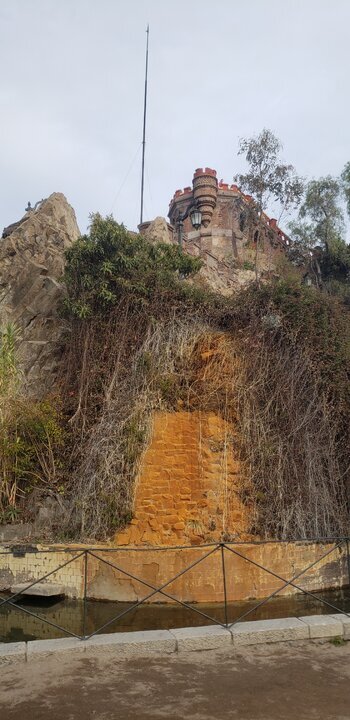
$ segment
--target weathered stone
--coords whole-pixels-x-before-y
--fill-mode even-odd
[[[343,624],[340,619],[336,619],[334,616],[328,615],[316,615],[312,616],[304,616],[299,618],[307,626],[310,638],[325,638],[338,636],[342,636],[344,631],[343,628]]]
[[[17,643],[0,643],[0,665],[15,661],[26,661],[26,642],[19,642]]]
[[[22,583],[11,586],[11,593],[32,596],[50,597],[61,596],[65,594],[65,588],[61,585],[46,583],[37,583],[31,587],[28,588],[28,584],[31,582],[26,583]]]
[[[339,622],[341,622],[343,626],[343,634],[344,638],[350,640],[350,618],[348,615],[342,614],[336,614],[332,616],[332,617]]]
[[[233,433],[233,427],[214,412],[173,412],[157,412],[153,418],[153,432],[150,444],[143,456],[136,488],[134,507],[134,517],[130,525],[139,529],[141,543],[152,545],[190,544],[197,535],[220,541],[223,524],[222,517],[226,512],[226,525],[230,532],[241,537],[247,534],[250,523],[249,508],[241,501],[241,490],[247,485],[241,466],[233,452],[227,454],[227,446]],[[116,542],[123,545],[126,540],[133,542],[129,527],[117,534]],[[171,479],[171,493],[164,491],[159,479],[161,473]],[[214,349],[219,355],[222,336],[213,334]],[[226,496],[230,500],[224,508]],[[203,358],[204,364],[209,358]]]
[[[58,652],[76,652],[80,653],[85,651],[85,642],[77,638],[73,638],[51,639],[45,640],[29,641],[27,644],[27,659],[28,661],[33,657],[50,655],[50,654]]]
[[[33,525],[29,523],[25,523],[21,524],[5,525],[0,525],[0,542],[12,542],[16,541],[29,539],[33,534]]]
[[[233,626],[231,629],[233,639],[234,646],[287,641],[305,639],[309,637],[308,627],[299,619],[295,618],[281,618],[269,620],[240,622]]]
[[[162,242],[168,244],[172,244],[172,235],[171,228],[168,224],[165,218],[158,216],[146,227],[142,230],[142,234],[149,240],[152,242]]]
[[[64,288],[61,281],[64,265],[64,252],[80,234],[74,212],[64,196],[59,193],[54,193],[37,208],[37,210],[28,212],[17,227],[6,237],[0,241],[0,327],[9,322],[15,323],[21,332],[18,352],[26,393],[40,398],[51,389],[57,373],[62,347],[64,328],[62,321],[58,315],[58,308],[64,293]]]
[[[206,650],[211,649],[215,649],[224,645],[228,645],[232,644],[232,636],[230,632],[222,627],[217,625],[209,626],[182,628],[177,628],[170,631],[175,638],[177,643],[177,647],[178,651]]]
[[[176,641],[171,632],[164,630],[157,630],[153,631],[142,631],[97,635],[85,641],[86,652],[95,655],[97,651],[113,653],[113,658],[126,657],[132,655],[146,655],[155,653],[172,653],[176,651]]]

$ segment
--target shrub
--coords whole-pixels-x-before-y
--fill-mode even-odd
[[[49,401],[38,402],[22,396],[20,390],[21,378],[16,359],[16,342],[19,336],[19,331],[14,325],[8,324],[0,333],[0,516],[2,521],[13,522],[18,518],[26,496],[33,487],[40,486],[46,490],[55,488],[58,479],[55,451],[63,443],[63,433],[60,425],[58,412]]]
[[[177,290],[180,295],[183,288],[180,279],[192,276],[201,268],[201,260],[185,254],[178,245],[159,243],[151,243],[141,236],[132,234],[110,216],[105,219],[96,213],[92,218],[89,234],[81,237],[66,253],[67,263],[65,273],[65,279],[68,290],[68,298],[65,304],[66,313],[81,318],[90,317],[97,312],[104,312],[116,305],[125,294],[138,306],[145,306],[155,299]]]

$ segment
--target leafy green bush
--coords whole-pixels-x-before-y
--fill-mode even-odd
[[[144,305],[170,291],[177,291],[181,294],[183,285],[179,279],[192,276],[200,269],[202,261],[185,254],[178,245],[159,243],[151,243],[141,236],[128,232],[123,225],[119,225],[111,216],[104,219],[96,213],[92,218],[89,234],[80,237],[66,253],[67,263],[65,273],[65,281],[69,292],[65,307],[68,314],[81,318],[91,317],[94,313],[107,310],[117,305],[122,296],[128,295],[135,304]]]

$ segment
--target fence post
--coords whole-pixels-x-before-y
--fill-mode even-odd
[[[85,550],[84,555],[84,596],[83,603],[84,601],[83,610],[83,639],[87,638],[86,637],[86,626],[87,604],[87,580],[88,558],[88,554],[87,550]]]
[[[346,539],[347,558],[348,576],[348,581],[350,587],[350,562],[349,543],[349,538]]]
[[[226,579],[225,562],[224,553],[224,549],[225,545],[222,543],[220,543],[221,550],[222,564],[223,579],[224,597],[224,604],[225,620],[225,624],[226,628],[228,626],[227,605],[227,598]]]

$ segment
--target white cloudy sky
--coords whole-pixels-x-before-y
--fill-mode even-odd
[[[294,164],[299,172],[308,177],[339,173],[350,155],[349,88],[350,32],[350,0],[143,0],[0,0],[0,69],[0,159],[1,165],[0,226],[6,225],[20,217],[29,199],[32,203],[56,190],[64,193],[75,209],[82,232],[87,228],[89,212],[112,213],[133,230],[139,221],[139,203],[145,39],[146,24],[150,22],[149,98],[145,216],[166,215],[169,201],[175,189],[190,184],[194,168],[204,166],[216,167],[219,177],[229,182],[243,163],[236,155],[239,137],[257,134],[265,125],[284,141],[284,159]]]

